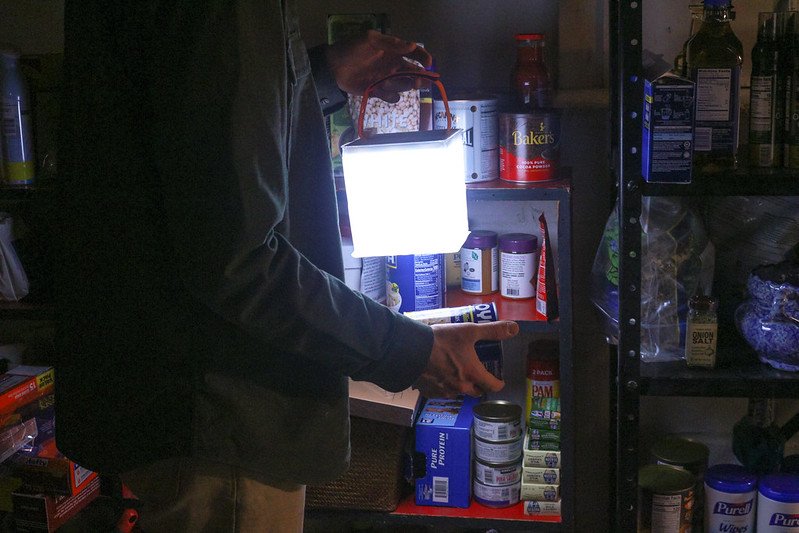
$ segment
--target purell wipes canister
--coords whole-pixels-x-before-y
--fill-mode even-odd
[[[733,464],[717,464],[707,469],[704,475],[704,495],[705,499],[704,516],[705,532],[733,531],[741,533],[750,533],[754,531],[757,497],[757,476],[741,465]]]

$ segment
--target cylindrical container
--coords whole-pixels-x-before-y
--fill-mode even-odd
[[[386,262],[386,305],[392,309],[401,313],[419,310],[436,309],[443,306],[445,285],[444,276],[445,271],[443,254],[424,254],[416,255],[388,256]]]
[[[463,291],[470,294],[483,295],[498,292],[498,240],[496,232],[485,230],[472,230],[463,245],[460,252],[461,264],[461,287]]]
[[[782,473],[763,476],[759,481],[757,507],[757,525],[756,532],[761,533],[793,533],[799,530],[799,475]]]
[[[35,162],[33,140],[33,125],[27,84],[19,69],[18,62],[20,56],[16,50],[2,49],[0,53],[0,61],[2,61],[2,72],[0,72],[0,142],[5,181],[11,186],[21,186],[30,185],[34,182],[35,170]]]
[[[782,165],[784,94],[780,91],[778,75],[779,75],[781,26],[784,26],[783,13],[761,12],[758,17],[758,31],[757,40],[751,54],[751,59],[749,131],[750,165],[754,167],[778,167]]]
[[[454,95],[448,99],[451,116],[452,128],[462,130],[465,153],[465,183],[492,181],[498,178],[498,137],[497,114],[498,100],[494,97],[475,95]],[[436,129],[445,129],[447,125],[447,119],[443,100],[434,100],[433,104],[434,114],[434,125]]]
[[[537,263],[537,251],[538,241],[536,236],[523,233],[502,234],[499,238],[500,276],[500,294],[505,297],[515,299],[534,298],[536,293],[535,278]]]
[[[490,463],[509,463],[519,460],[522,455],[523,441],[522,437],[503,442],[495,442],[487,441],[475,436],[473,439],[475,457],[480,460]]]
[[[709,448],[703,443],[676,436],[668,436],[656,442],[651,449],[652,457],[655,463],[684,469],[692,473],[696,481],[695,491],[696,495],[693,517],[694,523],[697,527],[703,523],[704,501],[703,493],[704,485],[704,474],[708,466]]]
[[[717,313],[718,301],[713,297],[701,294],[697,294],[689,299],[686,323],[685,355],[687,366],[714,368],[716,364],[718,321]]]
[[[561,126],[560,113],[556,108],[522,113],[499,113],[499,141],[500,179],[518,183],[529,183],[553,180],[557,179],[560,162],[560,132]]]
[[[405,314],[413,319],[429,325],[438,324],[471,322],[475,323],[494,322],[499,320],[495,302],[487,302],[487,303],[468,305],[457,307],[450,307],[430,310],[409,312]]]
[[[728,531],[747,532],[753,532],[755,523],[755,509],[757,497],[757,476],[742,466],[735,464],[718,464],[707,469],[704,480],[705,516],[704,523],[705,531],[710,532]]]
[[[520,406],[504,400],[491,400],[478,403],[473,410],[473,431],[476,438],[491,442],[504,442],[519,439],[523,433],[523,427],[521,421],[522,410]]]
[[[520,501],[521,485],[520,481],[510,485],[500,486],[488,486],[483,484],[476,480],[473,481],[473,494],[476,501],[484,506],[496,508],[508,507],[516,504]]]
[[[522,465],[520,461],[499,464],[486,462],[476,459],[474,465],[474,480],[486,486],[504,486],[520,482],[522,474]]]
[[[686,470],[664,465],[647,464],[641,467],[638,474],[638,533],[681,533],[692,530],[692,510],[695,498],[694,494],[695,476]]]

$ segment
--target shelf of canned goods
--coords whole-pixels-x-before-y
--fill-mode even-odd
[[[745,160],[734,170],[724,173],[723,179],[696,179],[706,177],[695,172],[693,182],[685,184],[647,183],[642,176],[642,155],[645,151],[642,139],[645,84],[644,61],[645,39],[643,30],[645,15],[654,19],[662,4],[640,0],[609,0],[610,29],[612,145],[617,186],[618,214],[618,340],[610,348],[611,428],[611,501],[609,529],[613,531],[639,531],[639,476],[649,476],[651,472],[639,469],[650,451],[641,449],[640,411],[642,396],[675,396],[799,398],[799,373],[779,370],[759,362],[753,350],[732,332],[718,348],[719,360],[724,362],[711,369],[688,368],[685,361],[642,362],[642,204],[647,198],[660,196],[705,197],[707,202],[716,197],[749,196],[799,196],[799,168],[751,169]]]

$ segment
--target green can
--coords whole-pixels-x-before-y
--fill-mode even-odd
[[[693,474],[684,469],[663,465],[650,464],[640,467],[638,474],[638,533],[680,533],[692,530],[693,512],[696,499],[694,489],[696,479]]]

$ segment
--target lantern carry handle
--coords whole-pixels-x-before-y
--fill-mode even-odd
[[[436,84],[440,92],[445,108],[447,120],[447,129],[451,129],[451,116],[446,92],[443,85],[440,81],[440,74],[436,72],[396,72],[379,79],[367,87],[363,94],[358,119],[358,135],[361,139],[364,135],[363,127],[365,111],[369,93],[379,84],[391,78],[400,77],[419,77],[427,79]]]

